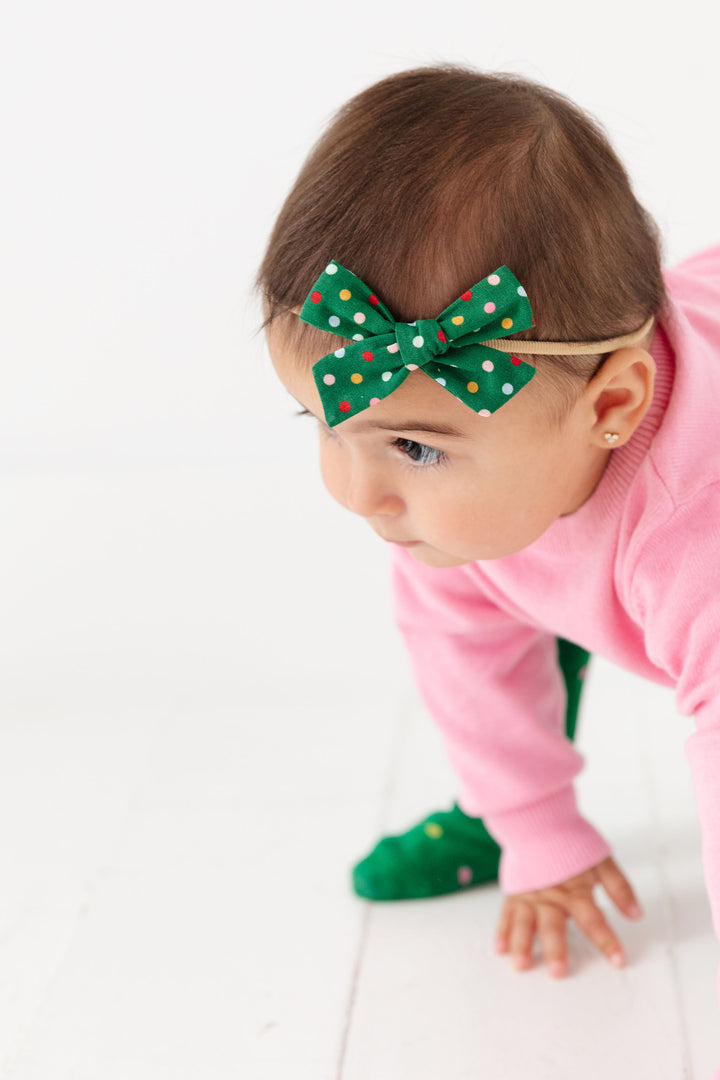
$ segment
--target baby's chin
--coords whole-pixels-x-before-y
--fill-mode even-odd
[[[430,567],[439,568],[447,568],[456,567],[482,561],[490,561],[505,558],[516,553],[530,545],[526,544],[508,546],[508,550],[499,549],[493,550],[487,550],[479,549],[476,554],[464,555],[448,552],[425,543],[421,543],[408,549],[409,553],[417,561]]]
[[[427,544],[422,543],[408,549],[408,553],[417,561],[422,564],[434,568],[450,568],[468,564],[477,560],[472,558],[456,555],[434,548]]]

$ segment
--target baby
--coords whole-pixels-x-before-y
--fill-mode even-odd
[[[454,810],[433,814],[402,837],[385,838],[355,869],[355,891],[371,900],[435,895],[498,878],[505,894],[496,947],[529,968],[536,934],[552,975],[567,973],[566,921],[570,916],[613,964],[624,964],[622,945],[592,896],[598,883],[626,917],[640,917],[640,907],[605,838],[578,811],[572,782],[584,763],[572,743],[583,670],[592,651],[676,691],[677,708],[697,725],[686,745],[703,833],[703,863],[715,929],[720,937],[720,551],[720,246],[663,273],[657,227],[635,198],[626,174],[599,126],[560,94],[525,79],[447,64],[400,72],[371,86],[343,106],[306,161],[278,217],[257,279],[273,365],[288,391],[318,424],[322,475],[329,492],[391,545],[396,612],[424,701],[440,728],[460,787]]]

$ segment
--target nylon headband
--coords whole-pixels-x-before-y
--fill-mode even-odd
[[[567,342],[509,340],[510,336],[536,326],[526,291],[508,267],[503,265],[467,290],[434,318],[399,323],[377,295],[356,275],[332,258],[313,285],[301,309],[289,309],[303,321],[350,342],[320,358],[311,368],[329,428],[380,402],[402,384],[409,374],[418,368],[480,416],[491,416],[534,378],[538,368],[520,359],[522,354],[599,354],[634,344],[648,334],[655,320],[653,315],[636,331],[600,341]]]
[[[637,330],[625,335],[601,341],[567,342],[536,341],[497,339],[485,341],[486,345],[506,353],[520,353],[536,355],[588,355],[613,351],[618,348],[630,346],[643,339],[653,326],[656,317],[650,316],[646,322]],[[300,316],[302,308],[298,307],[290,309],[291,313]]]

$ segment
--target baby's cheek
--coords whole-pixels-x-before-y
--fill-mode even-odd
[[[517,530],[505,512],[503,502],[493,497],[492,493],[475,490],[467,490],[459,496],[454,506],[449,508],[444,517],[443,528],[448,549],[464,555],[471,561],[503,557],[512,549],[516,550]]]
[[[474,513],[474,509],[462,490],[449,497],[431,500],[425,508],[424,514],[427,538],[430,543],[434,537],[438,546],[450,551],[465,551],[476,535],[481,516]]]

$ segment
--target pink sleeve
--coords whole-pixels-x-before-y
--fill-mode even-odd
[[[703,867],[715,932],[720,937],[720,481],[709,485],[672,512],[671,519],[653,533],[642,550],[633,574],[634,598],[638,620],[644,628],[649,658],[676,678],[676,701],[681,714],[694,717],[696,730],[686,741],[685,750],[693,780],[702,837]]]
[[[468,815],[481,817],[501,848],[500,883],[508,894],[554,885],[593,866],[610,853],[610,846],[594,827],[579,814],[572,780],[583,768],[583,759],[565,735],[566,690],[557,659],[556,636],[522,623],[496,606],[483,590],[476,564],[447,569],[433,569],[417,563],[405,550],[394,549],[393,582],[397,622],[407,644],[418,687],[430,713],[440,728],[451,763],[460,781],[459,805]]]
[[[644,629],[648,657],[676,679],[676,701],[681,714],[694,717],[697,729],[686,742],[686,753],[693,777],[702,832],[704,869],[716,932],[720,938],[720,746],[720,481],[708,485],[673,512],[668,522],[655,530],[642,549],[633,573],[633,598],[637,617]]]

